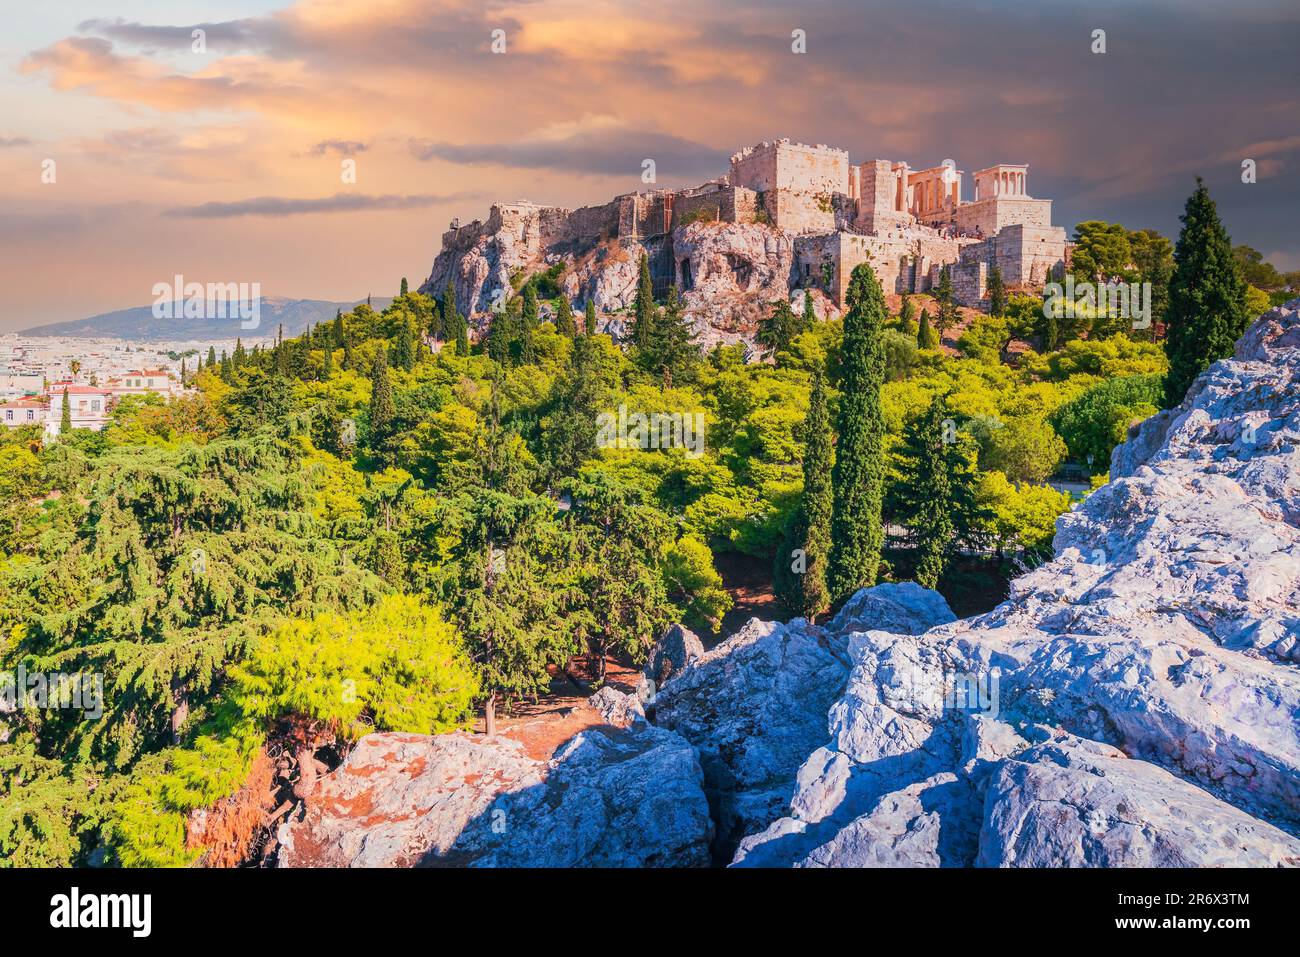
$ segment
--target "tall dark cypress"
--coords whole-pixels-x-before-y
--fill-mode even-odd
[[[842,349],[841,400],[837,431],[839,437],[832,479],[834,498],[828,583],[834,600],[846,598],[858,589],[875,585],[883,542],[882,509],[884,473],[884,423],[880,395],[884,377],[883,328],[886,316],[883,293],[871,265],[864,263],[854,268],[849,282]]]
[[[573,338],[577,333],[573,309],[566,295],[561,295],[555,319],[555,325],[557,333],[568,338]]]
[[[370,444],[373,451],[381,453],[392,431],[395,409],[389,373],[387,351],[384,343],[380,342],[375,356],[372,374],[372,387],[369,413]]]
[[[586,335],[595,335],[597,327],[597,319],[596,308],[594,302],[594,298],[588,298],[585,309],[584,316],[585,329],[582,331]]]
[[[535,340],[535,332],[538,324],[539,314],[539,308],[535,285],[530,282],[525,286],[524,291],[520,330],[520,359],[523,364],[532,364],[536,361]]]
[[[634,302],[635,325],[633,331],[633,339],[637,346],[644,348],[650,343],[656,310],[647,256],[643,251],[640,259],[638,287]]]
[[[1247,327],[1246,288],[1232,254],[1231,241],[1218,216],[1216,206],[1199,176],[1196,188],[1188,200],[1181,221],[1183,225],[1174,252],[1174,272],[1169,287],[1165,347],[1170,366],[1164,385],[1166,408],[1181,403],[1192,381],[1213,362],[1231,355],[1236,341]]]
[[[832,435],[824,375],[820,366],[814,370],[809,409],[802,426],[804,487],[800,502],[792,515],[785,534],[785,546],[777,556],[775,574],[777,589],[783,602],[790,611],[811,621],[830,607],[830,595],[827,580],[827,568],[833,508],[832,471]]]
[[[1008,304],[1006,287],[1000,268],[995,264],[988,273],[987,294],[989,299],[990,315],[995,316],[1005,316]]]

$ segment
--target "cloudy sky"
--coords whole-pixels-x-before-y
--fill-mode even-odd
[[[1096,217],[1176,234],[1180,209],[1198,174],[1207,180],[1234,239],[1261,248],[1279,268],[1300,269],[1300,4],[1260,0],[1112,3],[830,0],[798,3],[758,0],[515,0],[62,0],[56,3],[6,0],[0,50],[0,331],[149,303],[159,281],[260,282],[264,294],[333,299],[392,294],[404,274],[415,284],[427,275],[448,220],[480,217],[494,198],[579,206],[641,187],[642,159],[655,158],[660,186],[689,185],[723,172],[734,148],[777,136],[847,148],[854,162],[880,157],[928,167],[950,157],[967,172],[998,162],[1028,163],[1030,194],[1052,198],[1058,225]],[[1258,183],[1241,184],[1241,161],[1257,162]],[[807,53],[790,52],[794,29],[806,31]],[[1106,54],[1090,52],[1095,29],[1106,30]],[[355,160],[356,183],[342,182],[343,161]],[[491,52],[494,30],[504,30],[505,53]],[[204,30],[206,50],[195,52],[195,29]],[[55,182],[41,181],[51,159]]]

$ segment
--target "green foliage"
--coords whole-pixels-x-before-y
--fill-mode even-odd
[[[885,371],[882,338],[885,311],[882,291],[874,272],[867,263],[855,267],[849,284],[842,351],[841,398],[837,432],[839,438],[832,480],[834,496],[828,581],[834,598],[846,598],[857,590],[875,584],[883,541],[881,516],[884,476],[884,426],[880,393]]]
[[[1230,239],[1218,216],[1217,209],[1202,181],[1198,177],[1196,189],[1187,202],[1181,221],[1183,225],[1174,252],[1175,266],[1170,288],[1165,349],[1169,359],[1169,370],[1164,383],[1164,405],[1170,408],[1180,403],[1192,381],[1214,361],[1229,356],[1247,324],[1246,287],[1234,259]]]
[[[830,417],[825,379],[820,370],[815,369],[807,414],[800,434],[804,444],[802,464],[803,490],[799,504],[787,520],[783,546],[776,556],[774,579],[778,596],[792,613],[813,620],[829,608],[830,602],[827,569],[831,538],[831,521],[834,497],[831,483],[833,450]]]
[[[1156,413],[1162,392],[1160,375],[1147,375],[1108,379],[1086,389],[1081,395],[1062,406],[1052,417],[1052,423],[1067,445],[1072,458],[1089,464],[1094,473],[1107,470],[1114,447],[1125,440],[1129,426]]]
[[[890,517],[907,525],[915,555],[915,580],[926,588],[935,588],[950,560],[960,546],[977,544],[987,517],[977,501],[974,441],[958,430],[944,397],[935,395],[925,413],[905,429],[897,457],[898,480],[891,486]]]

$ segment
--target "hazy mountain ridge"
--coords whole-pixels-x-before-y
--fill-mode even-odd
[[[285,336],[296,336],[306,331],[309,326],[333,319],[340,308],[346,312],[365,299],[348,302],[264,296],[260,299],[260,319],[257,328],[245,329],[237,315],[231,318],[156,318],[151,305],[127,308],[82,319],[52,323],[21,330],[19,334],[42,336],[80,336],[145,341],[188,339],[227,339],[238,336],[252,339],[274,335],[281,324]],[[375,297],[370,301],[377,311],[387,307],[392,297]]]

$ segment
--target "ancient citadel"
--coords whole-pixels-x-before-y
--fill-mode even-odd
[[[741,332],[744,322],[716,315],[716,298],[728,295],[753,301],[783,298],[804,289],[820,291],[828,308],[842,308],[850,273],[860,262],[872,265],[886,293],[925,292],[938,285],[941,267],[949,268],[958,302],[971,308],[986,304],[989,271],[997,265],[1008,288],[1037,288],[1069,261],[1066,230],[1051,223],[1051,200],[1029,196],[1026,165],[1000,164],[973,173],[974,198],[963,198],[964,173],[951,163],[915,170],[905,162],[872,160],[852,165],[847,151],[823,145],[810,146],[782,139],[745,148],[731,156],[729,173],[696,187],[628,193],[602,205],[568,209],[523,202],[493,205],[487,221],[451,225],[424,290],[439,294],[449,280],[455,285],[459,303],[475,315],[489,310],[495,289],[508,289],[511,273],[565,261],[565,290],[580,308],[591,298],[602,311],[621,308],[631,301],[639,250],[647,254],[657,292],[675,283],[692,309],[713,310],[722,327]]]

